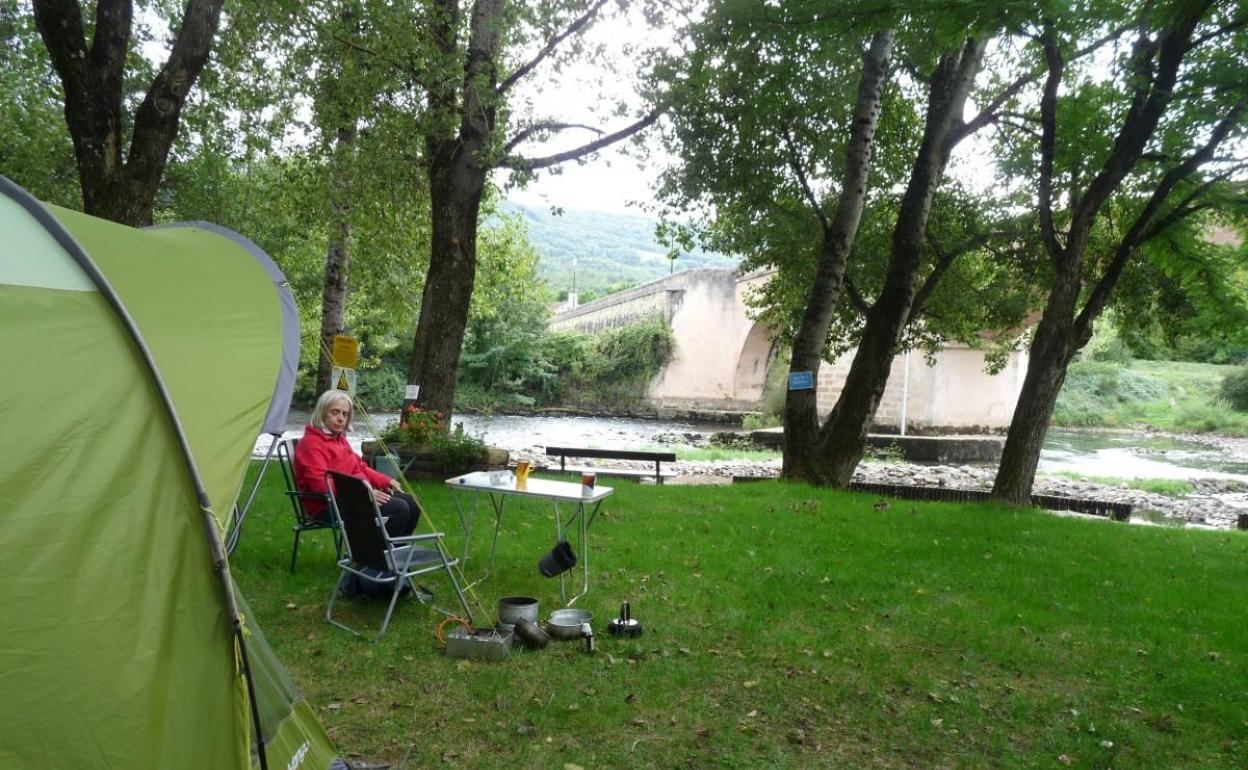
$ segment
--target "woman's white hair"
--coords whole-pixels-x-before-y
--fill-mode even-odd
[[[320,395],[312,413],[310,421],[313,426],[322,430],[329,430],[325,422],[326,413],[332,405],[341,401],[345,401],[349,408],[346,430],[350,429],[352,419],[354,414],[354,410],[350,395],[342,390],[330,389]]]

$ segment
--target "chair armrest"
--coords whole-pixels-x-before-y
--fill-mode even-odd
[[[325,501],[329,501],[330,497],[329,493],[314,492],[294,490],[288,490],[284,493],[289,496],[310,499],[317,499]]]
[[[394,537],[389,537],[390,542],[398,544],[409,543],[438,539],[445,537],[444,533],[438,532],[434,533]]]

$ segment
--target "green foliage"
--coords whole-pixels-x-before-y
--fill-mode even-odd
[[[518,332],[495,349],[466,351],[456,401],[458,407],[484,411],[497,408],[523,408],[567,404],[591,408],[607,408],[638,403],[645,395],[650,382],[670,360],[674,344],[671,330],[661,318],[653,317],[631,325],[594,335],[531,329],[528,334]],[[502,355],[514,355],[515,365],[497,379],[486,381],[481,376],[485,364]]]
[[[624,404],[636,403],[644,396],[650,382],[670,360],[674,350],[674,340],[671,329],[661,317],[652,316],[647,319],[593,336],[585,347],[587,356],[571,367],[568,394],[572,401],[581,403]]]
[[[1166,383],[1154,377],[1128,369],[1117,363],[1095,361],[1071,364],[1054,412],[1054,422],[1061,425],[1088,426],[1104,424],[1108,414],[1121,405],[1165,399],[1171,393]]]
[[[1236,410],[1242,412],[1248,412],[1248,366],[1243,366],[1230,373],[1222,380],[1219,390],[1219,397]]]
[[[446,470],[458,470],[466,468],[488,456],[488,446],[483,437],[465,432],[462,423],[457,423],[449,433],[435,435],[431,440],[430,445]]]
[[[1236,371],[1232,367],[1189,363],[1136,360],[1128,363],[1081,361],[1070,365],[1066,382],[1055,407],[1053,423],[1066,426],[1143,427],[1184,432],[1213,432],[1235,435],[1248,435],[1248,415],[1236,411],[1218,397],[1219,385],[1229,373]]]
[[[5,175],[43,201],[77,209],[83,207],[73,147],[65,121],[62,88],[38,32],[28,4],[14,0],[0,0],[0,168]]]

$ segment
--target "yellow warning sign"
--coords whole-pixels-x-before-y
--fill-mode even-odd
[[[335,335],[332,342],[331,357],[332,364],[337,367],[352,369],[357,368],[358,361],[359,343],[357,338],[339,335]]]
[[[353,397],[355,397],[357,381],[357,372],[353,369],[336,366],[332,367],[330,382],[332,387],[338,390],[344,391]]]

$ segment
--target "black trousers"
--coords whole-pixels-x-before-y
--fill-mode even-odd
[[[393,494],[388,502],[380,506],[381,515],[386,518],[386,529],[391,537],[400,537],[410,535],[416,528],[421,512],[420,506],[410,494],[400,492]]]

